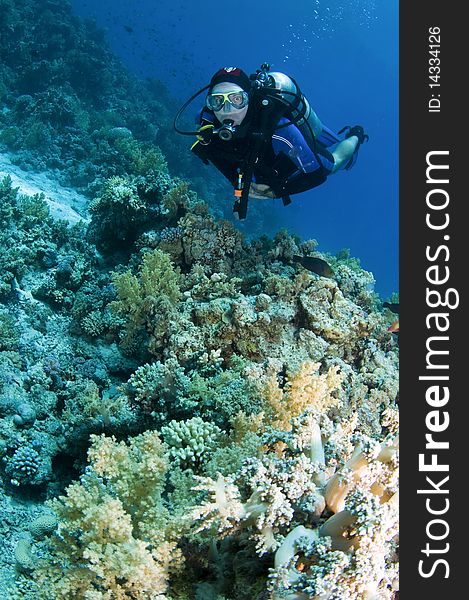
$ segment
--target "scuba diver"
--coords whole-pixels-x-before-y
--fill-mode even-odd
[[[233,210],[240,220],[246,218],[248,198],[282,198],[284,205],[291,203],[290,195],[300,193],[324,183],[330,175],[341,169],[350,169],[355,163],[360,146],[370,138],[360,126],[346,126],[336,134],[323,125],[294,80],[283,73],[270,71],[270,65],[265,63],[250,77],[238,67],[225,67],[216,72],[208,85],[192,96],[176,115],[174,126],[177,132],[186,135],[196,135],[197,139],[190,149],[206,164],[212,163],[230,182],[234,188],[235,202]],[[208,90],[204,107],[200,114],[198,131],[189,132],[180,130],[177,125],[179,117],[188,105],[204,90]]]

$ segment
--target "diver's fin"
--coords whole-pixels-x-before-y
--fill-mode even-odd
[[[347,170],[351,169],[355,164],[357,159],[358,153],[360,147],[364,142],[369,140],[369,136],[364,131],[363,126],[357,125],[352,127],[348,126],[343,127],[338,133],[340,134],[349,129],[345,135],[345,139],[355,135],[358,139],[358,142],[352,156],[347,164],[343,169]]]
[[[345,167],[342,167],[346,170],[350,170],[355,164],[357,160],[358,154],[358,149],[359,147],[358,144],[352,156]]]

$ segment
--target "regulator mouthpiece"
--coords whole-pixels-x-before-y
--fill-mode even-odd
[[[233,137],[236,132],[236,128],[233,121],[229,119],[224,120],[222,125],[216,132],[221,140],[226,141],[230,141]]]

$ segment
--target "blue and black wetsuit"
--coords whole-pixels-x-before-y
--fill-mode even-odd
[[[329,129],[325,127],[315,141],[308,141],[297,126],[284,117],[278,120],[269,142],[265,144],[253,171],[253,181],[269,185],[277,197],[283,197],[302,192],[322,184],[333,170],[334,160],[330,149],[342,140]],[[252,141],[250,132],[257,127],[254,119],[248,119],[249,114],[238,129],[239,134],[230,141],[224,141],[215,137],[207,144],[195,144],[192,151],[203,160],[212,163],[235,187],[239,168],[248,155]],[[203,109],[200,123],[217,125],[218,121],[212,111]]]

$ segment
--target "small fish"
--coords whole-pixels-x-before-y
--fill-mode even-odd
[[[387,331],[393,333],[398,334],[399,332],[399,319],[398,319],[392,323],[388,328]]]
[[[293,255],[292,260],[301,264],[305,268],[312,272],[324,277],[331,278],[334,276],[334,272],[328,263],[320,258],[307,256]]]
[[[132,33],[133,32],[133,28],[132,27],[128,25],[124,25],[124,29],[129,33]]]
[[[399,303],[394,303],[384,302],[383,304],[383,308],[387,308],[392,312],[396,314],[399,314]]]

